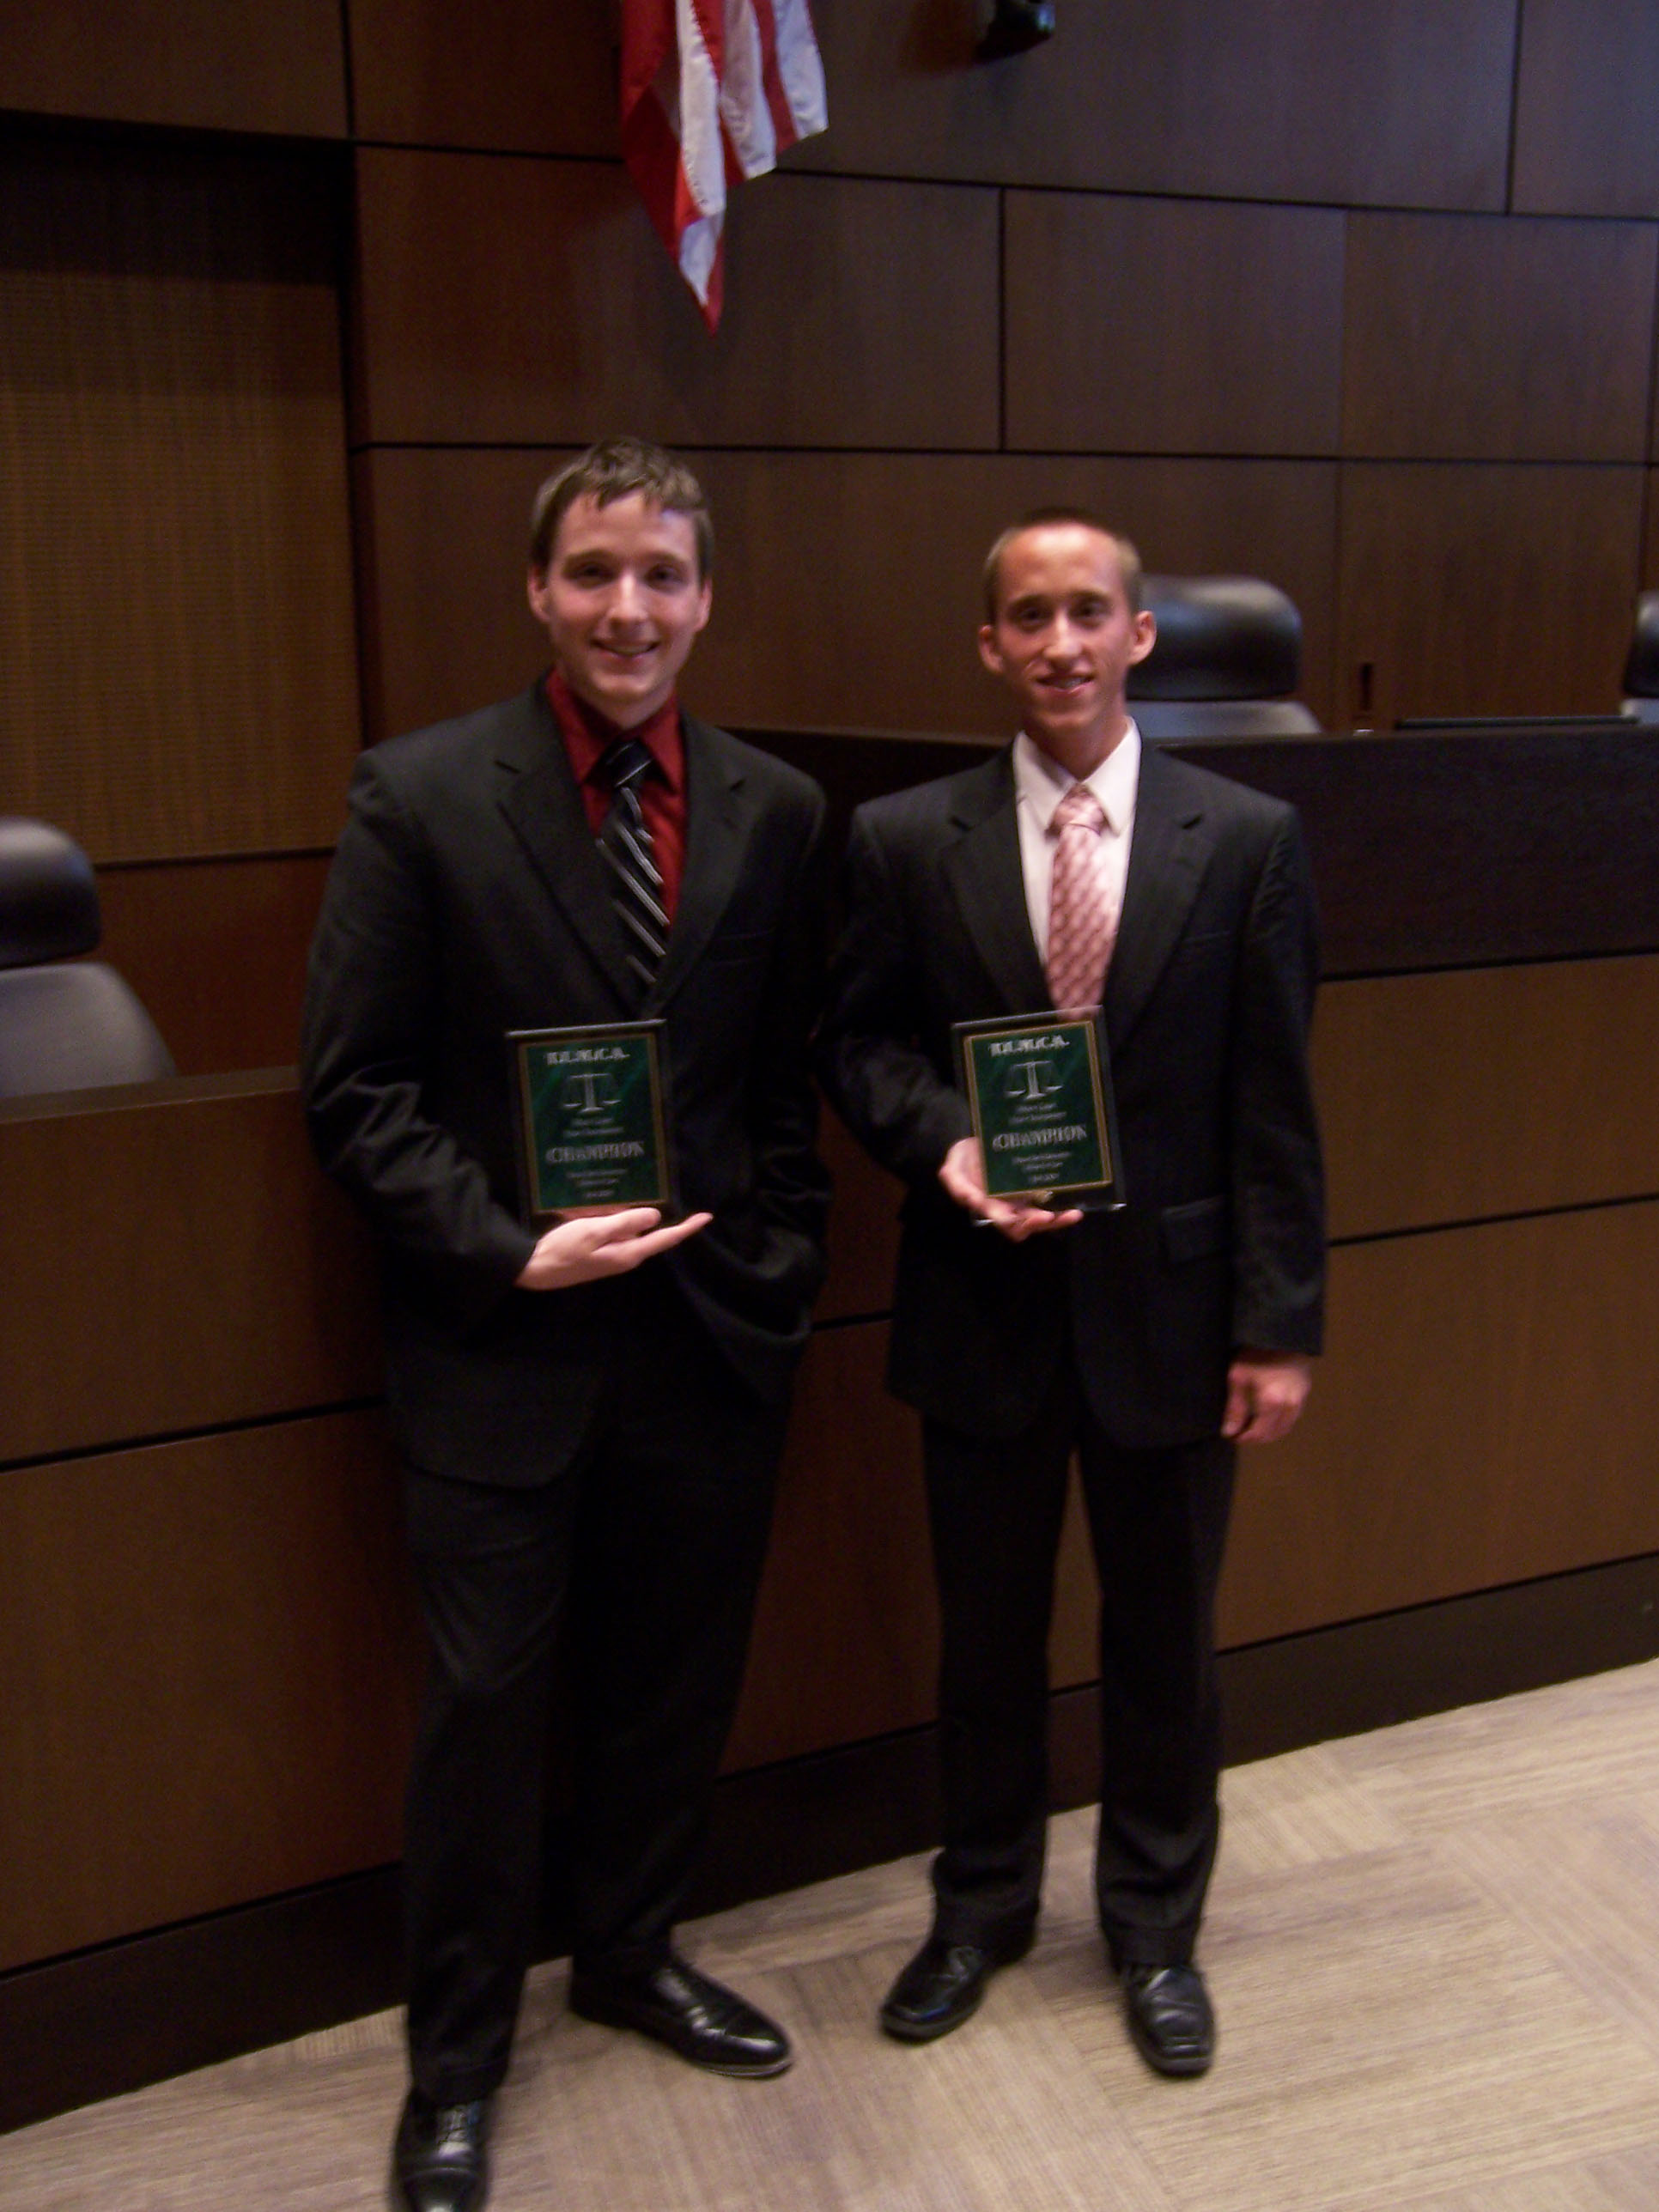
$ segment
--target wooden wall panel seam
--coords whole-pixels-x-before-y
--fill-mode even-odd
[[[1539,1206],[1496,1210],[1381,1229],[1331,1235],[1325,1249],[1334,1252],[1507,1224],[1605,1212],[1659,1203],[1659,1187],[1610,1196]],[[841,1330],[884,1322],[891,1319],[891,1305],[835,1315],[812,1322],[811,1335],[825,1338]]]
[[[1650,1552],[1659,1541],[1650,1439],[1659,1424],[1659,1374],[1651,1358],[1650,1319],[1659,1268],[1659,1201],[1379,1242],[1333,1254],[1329,1346],[1306,1418],[1273,1453],[1256,1455],[1240,1492],[1222,1598],[1222,1641],[1241,1643]]]
[[[1334,1251],[1504,1224],[1557,1218],[1590,1213],[1611,1213],[1626,1207],[1649,1206],[1659,1201],[1659,1188],[1605,1197],[1539,1206],[1504,1209],[1393,1227],[1331,1236],[1327,1249]]]
[[[1273,210],[1360,216],[1444,217],[1498,228],[1533,224],[1650,227],[1659,219],[1659,211],[1600,211],[1589,209],[1521,209],[1477,204],[1460,206],[1410,199],[1362,201],[1330,197],[1276,195],[1257,191],[1184,191],[1167,186],[1098,185],[959,173],[932,175],[872,167],[841,167],[791,157],[780,165],[779,174],[842,179],[900,186],[927,185],[974,191],[1002,190],[1031,195],[1105,201],[1140,200],[1185,206]],[[386,146],[392,150],[475,153],[483,157],[560,161],[607,158],[542,152],[524,149],[453,146],[447,143],[356,140],[355,146]]]
[[[1419,975],[1459,975],[1486,972],[1494,969],[1545,968],[1572,964],[1588,959],[1618,960],[1659,952],[1659,933],[1656,933],[1655,941],[1608,945],[1585,951],[1548,952],[1534,956],[1519,953],[1498,963],[1487,957],[1426,963],[1420,958],[1402,961],[1399,965],[1344,966],[1322,971],[1321,986],[1398,981]]]
[[[29,0],[0,0],[0,106],[19,118],[277,142],[340,143],[350,131],[344,96],[345,27],[341,0],[289,0],[280,9],[223,0],[60,0],[46,9]]]
[[[1229,447],[1224,453],[1207,447],[1118,446],[1102,441],[1085,447],[1037,443],[1007,445],[867,441],[854,446],[799,441],[675,439],[672,450],[684,457],[830,458],[844,460],[1006,454],[1020,459],[1082,465],[1091,462],[1160,460],[1170,462],[1311,465],[1340,464],[1401,471],[1424,466],[1522,471],[1566,468],[1585,472],[1624,473],[1648,465],[1644,456],[1582,458],[1570,454],[1535,453],[1511,456],[1443,452],[1400,453],[1310,447],[1302,449]],[[521,438],[405,438],[353,435],[344,449],[353,457],[378,453],[539,453],[570,445],[568,440],[532,441]],[[214,854],[210,858],[257,857],[253,854]]]
[[[1529,210],[1608,215],[1659,214],[1659,161],[1650,123],[1656,71],[1659,71],[1659,18],[1647,0],[1526,0],[1522,27],[1522,57],[1514,101],[1516,150],[1512,201]]]
[[[337,1875],[393,1851],[420,1657],[393,1458],[377,1417],[356,1413],[42,1468],[0,1481],[1,1549],[0,1664],[0,1852],[13,1876],[0,1903],[0,1956],[10,1964]]]
[[[1492,458],[1448,464],[1402,457],[1378,462],[1344,459],[1343,529],[1338,574],[1338,666],[1352,671],[1369,662],[1377,673],[1370,720],[1385,729],[1401,716],[1607,714],[1616,708],[1638,564],[1641,463],[1609,460],[1562,462]]]
[[[1334,465],[1341,458],[1333,450],[1230,449],[1223,454],[1200,448],[1091,446],[880,443],[840,446],[799,442],[706,442],[678,438],[672,442],[674,452],[690,459],[723,457],[786,459],[825,458],[850,462],[869,459],[1008,458],[1081,465],[1097,462],[1237,463],[1261,465]],[[520,439],[402,439],[364,437],[352,440],[347,450],[353,458],[380,453],[448,454],[494,453],[537,454],[555,450],[570,441],[550,440],[544,445]],[[797,723],[802,728],[821,728],[821,720],[813,717]],[[1385,465],[1412,465],[1412,462],[1383,458]],[[1589,467],[1597,464],[1573,462],[1570,465]],[[256,856],[213,854],[210,858]]]
[[[997,451],[1007,452],[1010,397],[1010,312],[1008,255],[1009,187],[999,187],[997,202],[996,306],[997,321],[996,341]]]
[[[1503,195],[1503,213],[1507,216],[1515,211],[1519,116],[1522,56],[1523,18],[1526,0],[1516,0],[1512,36],[1507,129],[1507,137]]]
[[[1502,223],[1513,220],[1641,223],[1656,218],[1644,213],[1601,215],[1591,210],[1517,210],[1473,203],[1467,205],[1413,200],[1355,200],[1325,195],[1277,195],[1262,191],[1184,191],[1175,187],[1128,183],[1103,185],[1022,179],[1002,174],[952,173],[935,174],[871,167],[816,166],[792,160],[779,165],[779,173],[848,179],[894,185],[959,186],[968,191],[1016,191],[1025,194],[1106,200],[1145,199],[1185,206],[1270,209],[1331,214],[1440,215]],[[582,157],[507,149],[461,149],[389,142],[398,150],[501,152],[509,158],[562,160]]]
[[[980,562],[995,532],[1023,508],[1063,500],[1111,509],[1153,565],[1170,569],[1250,568],[1285,588],[1304,612],[1304,693],[1319,713],[1328,679],[1333,618],[1334,462],[1173,462],[1144,454],[1118,462],[1073,454],[1046,460],[1018,455],[702,448],[697,456],[722,541],[713,621],[685,672],[684,703],[727,726],[1008,732],[1007,711],[975,652]],[[529,682],[544,662],[544,638],[523,611],[520,544],[539,461],[533,450],[374,453],[357,462],[374,482],[386,696],[371,701],[376,735],[424,725]],[[426,617],[437,562],[447,562],[447,613],[441,627]]]
[[[889,443],[992,451],[996,423],[994,350],[995,195],[993,191],[777,175],[738,197],[725,229],[727,304],[718,332],[708,331],[623,169],[546,159],[487,161],[448,154],[363,152],[357,168],[364,368],[361,433],[373,438],[587,441],[624,419],[675,444],[720,441],[853,448]],[[482,234],[516,273],[504,286],[477,247]]]
[[[336,848],[334,843],[264,847],[204,854],[158,854],[100,863],[95,873],[100,884],[111,877],[130,877],[169,869],[206,870],[222,866],[330,858]]]
[[[1286,9],[1270,0],[1168,0],[1159,10],[1097,3],[1066,18],[1054,47],[991,70],[975,64],[973,9],[956,6],[874,9],[842,4],[822,12],[817,32],[830,85],[830,131],[786,158],[784,167],[914,180],[1023,181],[1293,199],[1410,200],[1431,204],[1499,204],[1504,186],[1515,0],[1464,0],[1455,11],[1418,0],[1381,0],[1370,9]],[[502,0],[463,15],[434,0],[352,0],[360,130],[429,142],[482,141],[539,152],[615,150],[615,19],[602,0],[566,1],[556,41],[532,0]],[[1111,128],[1102,128],[1103,87],[1113,94]]]
[[[269,1414],[258,1414],[175,1430],[129,1435],[117,1434],[86,1444],[0,1460],[0,1482],[8,1476],[56,1466],[70,1467],[78,1462],[228,1436],[278,1429],[315,1419],[373,1412],[386,1404],[383,1392],[317,1402]]]
[[[355,70],[351,19],[351,0],[337,0],[341,40],[341,90],[347,140],[354,148],[357,140],[357,114],[355,91]]]
[[[299,152],[283,141],[73,133],[14,138],[0,164],[0,444],[7,456],[0,478],[0,724],[9,805],[62,823],[100,863],[312,843],[337,827],[338,790],[361,729],[346,528],[337,249],[343,165],[329,147]],[[123,589],[106,588],[113,544],[122,546]]]
[[[620,176],[627,174],[627,165],[620,155],[580,152],[562,152],[533,148],[357,135],[350,140],[352,151],[434,155],[470,161],[546,164],[550,167],[582,167],[608,170]],[[819,173],[797,171],[793,166],[786,173]],[[969,183],[963,188],[970,190],[984,188]],[[957,179],[939,179],[940,184],[956,183]],[[935,181],[908,179],[902,182]],[[823,172],[832,178],[841,173]]]
[[[1350,1628],[1363,1628],[1389,1622],[1407,1623],[1415,1617],[1427,1615],[1462,1601],[1463,1597],[1477,1600],[1530,1591],[1540,1591],[1551,1585],[1569,1586],[1580,1577],[1587,1578],[1647,1562],[1659,1568],[1659,1553],[1644,1548],[1615,1554],[1583,1568],[1571,1568],[1484,1585],[1453,1598],[1385,1607],[1373,1613],[1358,1613],[1329,1626],[1297,1631],[1283,1637],[1270,1637],[1217,1647],[1236,1656],[1290,1647]]]

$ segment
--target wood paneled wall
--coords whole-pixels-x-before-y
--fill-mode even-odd
[[[715,620],[688,678],[695,703],[736,722],[997,730],[1004,710],[970,654],[976,563],[992,530],[1029,502],[1071,496],[1105,506],[1160,569],[1255,569],[1288,589],[1306,619],[1304,693],[1331,725],[1428,714],[1607,711],[1615,705],[1634,592],[1655,570],[1649,510],[1659,174],[1632,117],[1659,96],[1659,46],[1629,0],[1388,0],[1372,7],[1213,0],[1066,8],[1052,46],[991,68],[972,64],[970,4],[884,10],[818,0],[832,127],[732,205],[726,324],[711,339],[631,197],[603,114],[568,90],[531,100],[520,77],[452,58],[440,0],[350,0],[359,159],[362,371],[354,428],[369,571],[370,728],[377,734],[447,713],[527,675],[538,653],[514,580],[529,492],[556,451],[626,424],[691,450],[710,481],[723,533]],[[574,84],[603,88],[607,11],[583,0],[559,24]],[[486,9],[491,54],[530,34],[520,0]]]
[[[331,842],[358,729],[342,406],[335,198],[325,166],[280,152],[23,139],[0,157],[0,720],[4,807],[60,822],[102,863],[273,850]]]
[[[0,109],[53,116],[233,131],[337,137],[345,132],[347,101],[338,0],[0,0]]]
[[[684,696],[697,711],[765,729],[801,724],[803,700],[817,702],[817,728],[994,732],[1005,724],[1000,698],[973,649],[982,553],[1006,517],[1035,504],[1071,499],[1137,514],[1150,544],[1177,538],[1202,549],[1202,568],[1270,568],[1303,606],[1310,653],[1329,656],[1330,586],[1337,533],[1337,472],[1331,463],[1233,461],[1221,465],[1181,458],[720,452],[697,455],[719,528],[714,617],[685,672]],[[381,623],[384,647],[367,687],[386,731],[408,727],[530,681],[545,659],[545,639],[525,611],[523,585],[525,516],[548,457],[512,450],[375,448],[360,458],[377,538],[365,623]],[[433,622],[427,582],[441,570],[454,627]]]
[[[378,1413],[344,1413],[8,1470],[0,1493],[0,1845],[9,1873],[0,1911],[0,1969],[388,1862],[400,1849],[400,1803],[412,1731],[416,1646],[397,1527],[394,1480]]]
[[[688,449],[711,484],[721,532],[715,620],[688,674],[691,704],[737,724],[996,732],[1006,711],[971,652],[978,560],[994,530],[1030,503],[1077,498],[1104,508],[1162,570],[1254,570],[1283,586],[1304,615],[1304,695],[1332,727],[1405,715],[1603,711],[1615,705],[1633,593],[1659,579],[1659,390],[1652,367],[1659,264],[1659,32],[1638,0],[1109,0],[1066,7],[1051,46],[990,67],[973,63],[974,0],[889,9],[817,0],[832,126],[732,202],[726,320],[712,337],[648,226],[617,155],[612,0],[487,0],[459,18],[445,0],[65,1],[49,11],[0,0],[0,106],[30,124],[10,134],[0,268],[0,408],[5,414],[0,805],[62,818],[106,865],[161,870],[111,891],[112,952],[161,985],[161,1016],[184,1067],[206,1070],[289,1056],[308,911],[355,743],[473,705],[528,678],[542,653],[520,591],[525,510],[540,475],[571,447],[627,426]],[[93,148],[70,137],[71,118],[243,133],[240,143],[155,136]],[[219,896],[244,924],[204,939],[198,918]],[[243,967],[253,915],[273,916],[268,951]],[[352,401],[343,416],[337,358],[343,307]],[[349,447],[357,599],[347,569]]]
[[[337,148],[154,135],[108,137],[34,128],[0,140],[0,812],[43,816],[74,834],[100,868],[107,956],[133,980],[185,1069],[212,1071],[292,1060],[304,953],[347,777],[362,738],[342,356],[348,157]],[[261,59],[267,11],[234,7],[163,11],[108,10],[109,70],[100,76],[89,9],[27,10],[69,55],[68,27],[79,16],[88,102],[104,87],[111,114],[151,113],[123,90],[143,53],[165,74],[188,52],[232,105],[155,113],[274,129],[329,128],[315,107],[234,104],[240,77],[216,69],[223,40],[247,33],[245,78],[277,96],[284,80]],[[0,37],[0,97],[22,98],[16,47]],[[295,19],[283,52],[296,72],[307,68],[305,23]],[[338,22],[333,8],[334,61],[308,81],[338,94]]]
[[[0,1969],[336,1876],[395,1857],[419,1656],[383,1417],[373,1252],[347,1201],[315,1172],[290,1077],[231,1076],[0,1103],[0,1278],[8,1290],[0,1341]]]

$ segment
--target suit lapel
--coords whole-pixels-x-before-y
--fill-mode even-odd
[[[684,872],[663,964],[647,998],[647,1007],[654,1012],[665,1006],[695,966],[716,929],[736,888],[750,826],[744,774],[738,757],[722,732],[688,715],[683,716],[687,800],[687,838]]]
[[[1144,1010],[1190,915],[1214,839],[1201,800],[1194,796],[1179,769],[1155,746],[1143,744],[1128,872],[1117,939],[1107,981],[1104,1006],[1111,1048],[1119,1048]]]
[[[624,940],[574,775],[544,692],[539,684],[511,709],[496,748],[501,807],[572,932],[629,1016],[639,1011],[641,986],[627,962]]]
[[[963,924],[1009,1012],[1018,1014],[1045,1007],[1048,990],[1031,932],[1021,861],[1011,750],[1006,750],[966,781],[953,802],[952,821],[961,835],[943,855],[943,869]]]

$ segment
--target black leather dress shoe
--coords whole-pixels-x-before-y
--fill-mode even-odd
[[[411,2090],[404,2103],[394,2142],[391,2202],[394,2212],[481,2212],[488,2191],[487,2141],[489,2115],[489,2100],[437,2106],[417,2090]]]
[[[1164,1966],[1130,1963],[1121,1972],[1129,2032],[1138,2051],[1149,2066],[1160,2074],[1177,2077],[1200,2075],[1210,2067],[1214,2052],[1215,2023],[1212,2007],[1200,1973],[1190,1964]]]
[[[1028,1953],[1033,1936],[1029,1933],[1012,1942],[991,1949],[932,1935],[896,1978],[878,2015],[884,2032],[898,2040],[916,2043],[930,2041],[948,2033],[971,2016],[980,2005],[990,1972]]]
[[[782,2074],[793,2063],[793,2052],[784,2032],[755,2007],[675,1956],[661,1966],[638,1976],[614,1977],[573,1970],[568,2000],[571,2009],[585,2019],[615,2027],[633,2028],[665,2045],[693,2064],[710,2072],[737,2078],[766,2078]]]

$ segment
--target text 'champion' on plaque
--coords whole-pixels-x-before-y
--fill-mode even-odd
[[[954,1032],[963,1086],[981,1150],[986,1191],[994,1197],[1092,1208],[1114,1208],[1123,1202],[1117,1169],[1114,1117],[1103,1032],[1098,1015],[1072,1017],[1038,1013],[1018,1019],[957,1024]]]
[[[520,1173],[524,1210],[530,1223],[641,1206],[672,1208],[672,1180],[666,1130],[665,1086],[660,1021],[510,1032],[508,1041],[520,1138]]]

